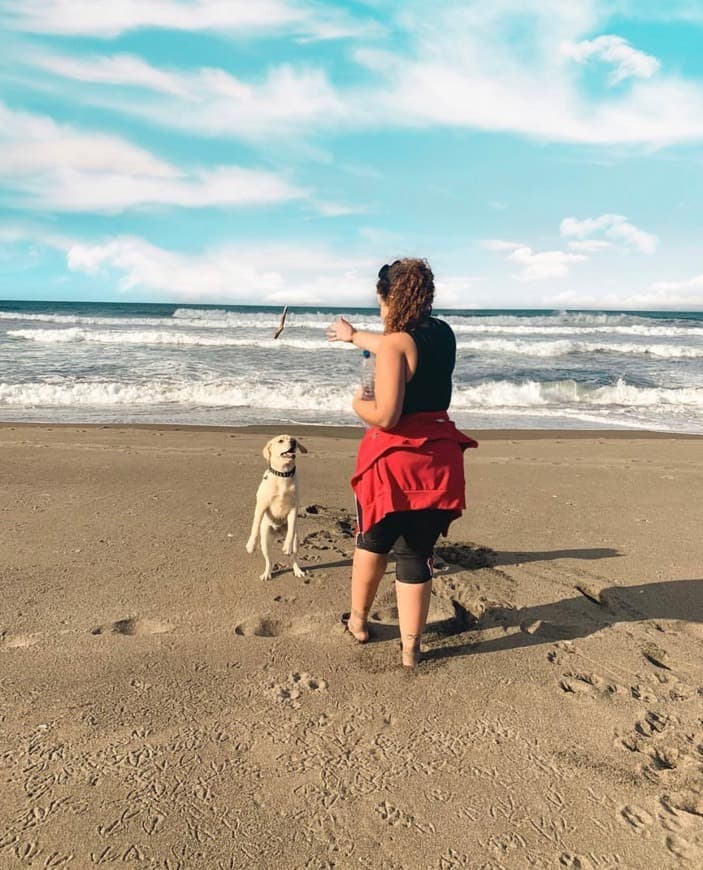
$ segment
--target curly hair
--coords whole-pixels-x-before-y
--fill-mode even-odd
[[[385,333],[405,331],[415,326],[431,314],[434,295],[434,277],[428,262],[423,259],[405,258],[383,266],[379,272],[376,288],[378,294],[388,307],[388,313],[385,320]]]

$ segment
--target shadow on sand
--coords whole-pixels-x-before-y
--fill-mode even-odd
[[[691,579],[624,586],[614,586],[597,589],[577,586],[578,594],[573,597],[545,604],[520,608],[494,607],[475,617],[468,629],[477,631],[501,625],[505,630],[520,628],[504,636],[483,641],[477,639],[460,646],[432,648],[424,656],[429,661],[461,655],[495,652],[585,637],[619,623],[652,620],[681,620],[691,622],[703,622],[703,579]]]
[[[498,567],[523,564],[533,562],[549,562],[561,559],[584,560],[590,561],[623,556],[620,551],[610,548],[577,548],[540,551],[507,551],[497,552],[489,548],[466,543],[441,542],[435,547],[436,567],[445,575],[487,567]]]

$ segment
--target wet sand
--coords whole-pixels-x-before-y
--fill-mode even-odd
[[[466,454],[469,508],[438,547],[439,562],[422,664],[413,675],[401,670],[391,564],[373,612],[373,643],[358,647],[336,621],[347,605],[353,522],[349,480],[360,430],[311,427],[294,429],[310,452],[298,459],[302,497],[299,525],[305,579],[296,579],[276,544],[274,578],[261,582],[262,557],[244,552],[263,463],[261,448],[273,430],[0,424],[0,868],[123,866],[188,870],[250,867],[321,868],[670,868],[703,866],[703,438],[621,432],[473,432],[482,445]]]

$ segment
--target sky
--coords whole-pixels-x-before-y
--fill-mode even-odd
[[[349,0],[342,2],[292,0],[0,0],[0,299],[372,306],[376,273],[382,264],[404,256],[426,257],[435,272],[438,308],[532,308],[703,309],[703,0],[432,0]]]

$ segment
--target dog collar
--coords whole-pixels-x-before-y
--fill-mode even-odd
[[[282,472],[274,469],[269,465],[268,471],[277,476],[285,478],[289,478],[295,475],[295,471],[296,471],[295,467],[291,470],[286,472]]]

